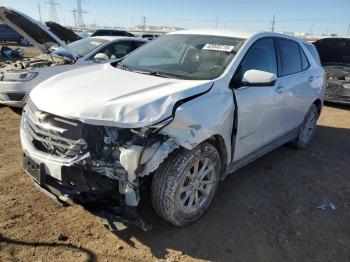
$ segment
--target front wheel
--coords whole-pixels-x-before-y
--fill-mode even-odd
[[[303,123],[300,128],[298,135],[294,141],[292,141],[292,145],[297,148],[301,148],[301,149],[305,148],[310,144],[314,134],[316,127],[317,120],[319,115],[318,107],[314,104],[312,104],[305,118]]]
[[[166,220],[176,226],[185,226],[198,219],[208,207],[214,196],[220,180],[220,172],[221,166],[219,153],[215,147],[209,143],[204,143],[191,150],[181,149],[173,153],[158,169],[154,175],[152,183],[152,203],[153,207],[158,214]]]

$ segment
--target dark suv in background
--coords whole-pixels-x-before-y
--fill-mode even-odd
[[[20,44],[24,44],[26,41],[22,36],[6,24],[0,24],[0,42],[16,42]]]
[[[126,31],[113,29],[88,29],[79,34],[83,38],[97,36],[121,36],[130,37],[134,37],[136,36]]]

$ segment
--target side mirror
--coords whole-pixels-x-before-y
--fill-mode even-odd
[[[277,76],[274,74],[269,72],[258,70],[253,69],[245,72],[242,78],[242,85],[253,86],[269,86],[274,85],[277,79]]]
[[[109,60],[109,57],[105,54],[103,53],[99,53],[95,55],[93,59],[93,61],[97,63],[101,63],[105,62]]]

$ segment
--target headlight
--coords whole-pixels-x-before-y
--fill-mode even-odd
[[[9,82],[22,82],[29,81],[36,77],[39,74],[36,72],[4,72],[2,77],[2,81]]]

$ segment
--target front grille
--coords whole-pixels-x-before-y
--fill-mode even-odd
[[[82,124],[76,121],[69,120],[50,114],[36,110],[31,102],[25,108],[23,115],[23,127],[28,135],[32,138],[33,146],[38,150],[49,154],[58,156],[69,159],[75,158],[86,153],[87,151],[87,144],[83,137],[84,137]]]
[[[327,82],[327,92],[332,93],[338,92],[339,90],[343,88],[343,87],[342,83]]]

